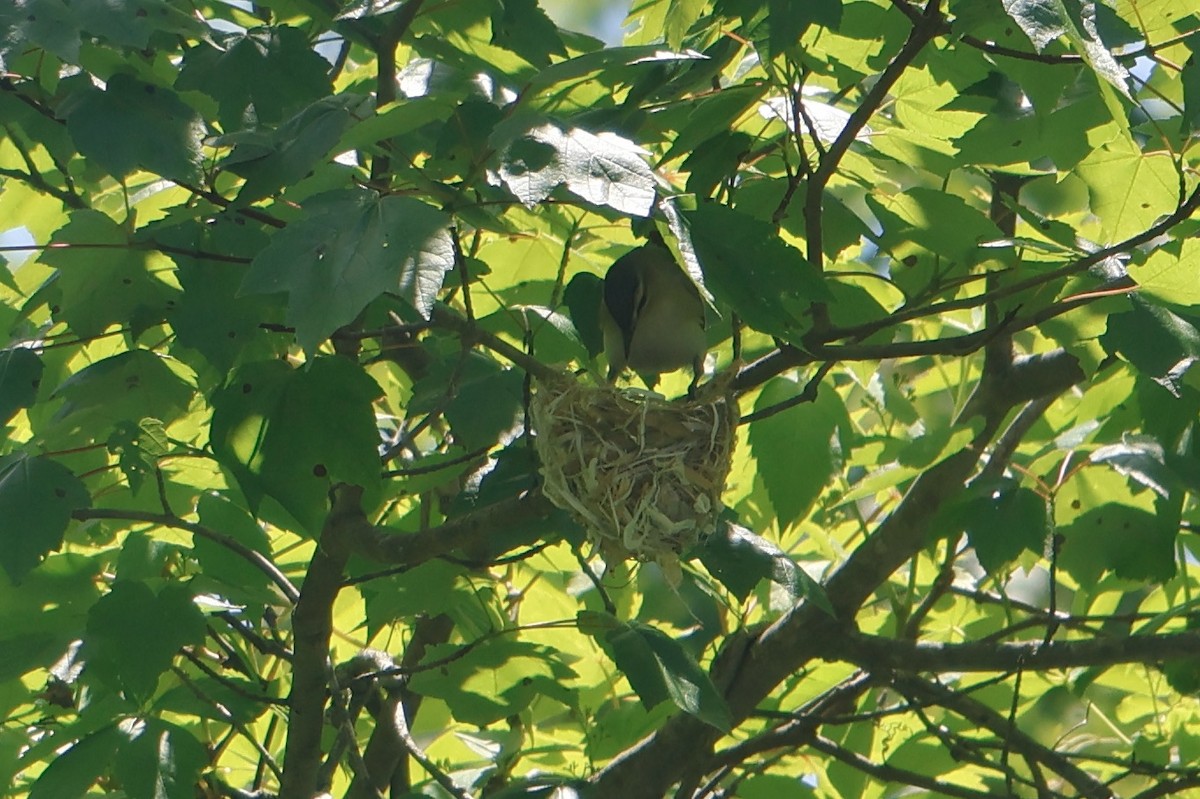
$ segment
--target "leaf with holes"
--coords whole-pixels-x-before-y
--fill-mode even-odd
[[[142,169],[169,179],[190,183],[200,182],[202,175],[201,141],[206,131],[199,115],[172,90],[144,82],[124,73],[117,73],[110,78],[104,90],[90,88],[73,108],[67,119],[67,127],[81,154],[107,169],[114,176],[120,178]]]
[[[48,553],[60,548],[72,511],[90,506],[90,497],[84,484],[64,466],[47,458],[17,454],[0,459],[0,519],[4,520],[0,527],[0,564],[14,581],[20,581]]]
[[[364,487],[370,496],[377,493],[382,481],[378,451],[379,440],[372,403],[382,392],[377,384],[359,366],[339,357],[322,357],[297,370],[278,360],[243,365],[213,398],[212,447],[219,461],[233,473],[255,512],[264,495],[274,498],[311,534],[320,529],[327,506],[327,494],[334,483],[347,483]]]

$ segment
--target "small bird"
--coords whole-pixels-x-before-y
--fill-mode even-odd
[[[687,393],[692,396],[703,373],[703,363],[707,348],[704,305],[696,286],[680,268],[667,248],[659,244],[651,243],[627,253],[614,262],[605,276],[600,320],[604,338],[604,348],[609,364],[608,381],[614,381],[625,368],[633,369],[652,389],[660,374],[691,365],[694,377]]]

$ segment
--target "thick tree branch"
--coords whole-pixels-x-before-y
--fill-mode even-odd
[[[329,650],[332,631],[332,607],[341,588],[350,549],[347,545],[350,532],[368,523],[361,508],[361,488],[343,486],[335,490],[335,499],[322,531],[293,615],[294,651],[291,693],[289,697],[289,719],[283,777],[280,788],[280,799],[310,799],[316,792],[326,705],[329,694],[330,661]]]
[[[405,565],[411,567],[471,545],[485,542],[494,535],[497,527],[509,527],[544,519],[555,510],[538,489],[522,495],[495,503],[463,516],[453,518],[439,526],[411,534],[401,533],[372,525],[364,518],[359,523],[347,527],[348,542],[355,552],[380,563]],[[528,541],[516,543],[531,543],[538,535],[531,532]]]
[[[843,634],[860,607],[883,582],[929,540],[931,521],[945,502],[962,490],[967,478],[976,471],[982,452],[1010,410],[1021,403],[1064,390],[1084,377],[1075,358],[1062,350],[1017,361],[1002,379],[982,381],[969,405],[970,413],[983,418],[983,428],[969,447],[946,458],[916,478],[896,509],[829,579],[824,590],[837,615],[835,619],[808,601],[795,606],[746,648],[738,666],[734,666],[726,696],[735,722],[744,719],[777,685],[814,658],[825,643]],[[700,752],[707,752],[719,734],[696,718],[682,714],[669,720],[663,727],[615,759],[592,780],[601,795],[651,799],[661,796]]]
[[[825,659],[848,661],[872,670],[891,670],[944,672],[1008,672],[1021,668],[1039,670],[1077,668],[1139,662],[1146,663],[1194,656],[1200,649],[1200,632],[1184,632],[1042,643],[1041,639],[1025,642],[999,642],[984,641],[956,644],[905,641],[846,633],[836,639],[821,642],[818,646],[826,650]]]

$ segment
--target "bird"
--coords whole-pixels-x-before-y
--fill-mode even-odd
[[[669,250],[661,244],[651,243],[624,254],[611,265],[604,278],[600,318],[606,356],[609,364],[608,381],[613,383],[627,367],[639,375],[653,389],[660,374],[691,366],[694,375],[687,394],[692,397],[702,375],[707,346],[704,303],[695,284],[680,268]]]

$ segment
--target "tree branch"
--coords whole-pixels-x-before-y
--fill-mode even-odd
[[[810,602],[799,603],[752,642],[734,667],[726,695],[735,723],[745,718],[779,683],[803,667],[826,643],[842,635],[860,607],[882,583],[928,541],[930,522],[945,502],[962,491],[967,478],[974,473],[984,449],[1011,408],[1036,397],[1060,392],[1084,377],[1075,358],[1062,350],[1017,361],[1002,380],[982,381],[969,405],[969,413],[983,417],[983,428],[969,447],[943,460],[915,478],[899,505],[829,579],[824,590],[836,614],[836,619]],[[612,761],[592,779],[600,795],[652,799],[661,796],[685,768],[713,745],[719,733],[694,717],[682,713]]]
[[[488,540],[498,526],[509,527],[542,519],[554,511],[553,507],[536,488],[523,495],[494,503],[471,513],[447,521],[440,526],[407,535],[386,528],[373,526],[365,518],[346,530],[350,547],[357,553],[381,563],[405,565],[411,567],[459,549]],[[528,543],[538,536],[532,531],[527,541],[514,543]]]
[[[1160,661],[1194,656],[1200,649],[1200,631],[1183,632],[1043,643],[1041,639],[1025,642],[1003,642],[981,641],[953,644],[933,642],[915,642],[845,633],[836,639],[822,642],[817,648],[826,650],[820,657],[848,661],[872,670],[890,670],[943,672],[1006,672],[1024,668],[1038,671]]]
[[[280,799],[310,799],[316,793],[326,701],[329,695],[330,662],[329,651],[332,632],[332,606],[341,588],[350,549],[347,545],[350,531],[368,524],[361,507],[361,488],[342,486],[335,489],[333,506],[325,522],[293,615],[294,651],[291,693],[289,697],[289,719],[283,775],[280,788]]]
[[[1053,750],[1044,746],[1011,724],[1006,717],[969,696],[936,683],[931,683],[912,676],[897,676],[893,683],[900,692],[924,704],[936,704],[953,712],[990,731],[1022,754],[1026,759],[1038,762],[1056,773],[1074,787],[1081,797],[1092,799],[1108,799],[1114,794],[1104,784]]]
[[[929,0],[924,12],[915,20],[907,40],[876,81],[864,95],[835,140],[821,158],[817,168],[807,182],[804,210],[808,260],[816,268],[823,269],[822,238],[822,200],[826,186],[837,170],[843,158],[859,134],[882,105],[890,90],[919,54],[939,32],[943,23],[940,0]]]
[[[196,536],[208,539],[226,548],[245,559],[262,572],[280,589],[290,602],[297,602],[300,592],[269,558],[232,537],[197,523],[187,521],[174,515],[154,513],[132,509],[83,508],[72,512],[72,518],[81,521],[97,519],[143,522],[169,528],[184,530]]]

